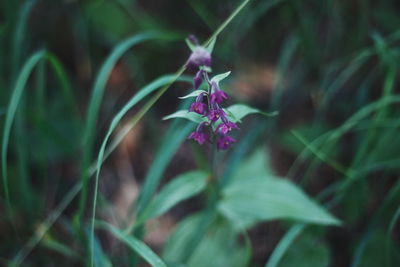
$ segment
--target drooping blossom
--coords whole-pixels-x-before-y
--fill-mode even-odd
[[[207,141],[209,141],[210,137],[208,133],[207,134],[207,130],[206,126],[208,124],[205,122],[201,123],[200,123],[196,130],[189,135],[188,139],[192,139],[196,141],[201,145],[202,145]]]
[[[198,126],[195,131],[188,136],[188,139],[192,139],[202,145],[207,141],[216,143],[213,144],[219,149],[224,150],[229,149],[236,140],[227,134],[233,129],[239,129],[239,127],[233,122],[228,119],[228,116],[224,110],[219,105],[223,103],[228,98],[228,94],[219,88],[219,81],[222,80],[221,75],[225,77],[231,72],[218,75],[210,80],[209,76],[212,59],[209,50],[199,45],[198,41],[195,37],[191,36],[188,39],[192,52],[187,62],[187,67],[194,69],[196,73],[193,79],[194,90],[198,90],[203,82],[207,82],[208,86],[208,90],[200,93],[190,107],[189,111],[202,115],[201,119],[204,120]],[[222,122],[216,127],[215,125],[218,120]]]
[[[195,102],[193,103],[192,103],[189,109],[190,112],[195,112],[201,115],[204,115],[206,112],[207,108],[206,104],[199,102]]]
[[[190,68],[197,68],[203,66],[207,67],[211,67],[211,65],[212,61],[210,52],[205,49],[204,47],[200,46],[196,46],[192,52],[188,60],[187,65]]]
[[[199,69],[201,70],[198,70],[193,80],[194,84],[194,89],[197,90],[199,88],[203,81],[203,76],[205,72],[203,69]]]
[[[226,92],[220,89],[217,83],[213,82],[211,84],[212,92],[210,96],[210,101],[213,105],[215,103],[220,104],[225,100],[229,97],[228,96]]]
[[[208,119],[212,122],[214,122],[219,121],[217,120],[226,116],[226,114],[222,109],[218,108],[214,109],[211,109],[209,112],[208,117],[207,115]]]
[[[219,149],[225,150],[230,148],[232,144],[236,142],[237,141],[233,138],[227,135],[222,135],[224,136],[219,136],[216,142],[218,150]]]
[[[239,129],[239,127],[234,123],[230,121],[226,121],[218,125],[216,129],[216,132],[222,135],[226,135],[228,133],[233,129]]]
[[[203,102],[204,94],[202,93],[197,97],[195,102],[191,104],[190,108],[189,109],[190,112],[195,112],[201,115],[207,115],[207,109],[208,109],[207,105]]]

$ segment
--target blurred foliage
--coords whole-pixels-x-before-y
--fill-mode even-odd
[[[256,107],[257,112],[280,111],[278,116],[266,118],[259,115],[246,117],[240,126],[239,141],[230,152],[218,153],[216,173],[210,174],[209,151],[184,140],[195,124],[179,119],[172,122],[161,120],[167,115],[187,107],[188,103],[176,98],[188,94],[187,77],[182,77],[168,89],[163,87],[186,60],[190,52],[183,39],[194,33],[204,42],[243,1],[187,0],[183,1],[137,0],[5,0],[0,3],[0,129],[2,135],[2,181],[0,201],[0,264],[7,266],[89,266],[93,253],[95,266],[143,266],[145,261],[155,266],[400,266],[400,213],[399,150],[399,116],[400,2],[392,0],[325,0],[251,0],[218,35],[213,56],[213,68],[216,73],[232,69],[231,77],[221,86],[244,104]],[[93,200],[96,179],[89,179],[97,170],[99,177],[99,196]],[[96,222],[96,231],[92,240],[90,227]],[[98,204],[95,219],[91,210]]]

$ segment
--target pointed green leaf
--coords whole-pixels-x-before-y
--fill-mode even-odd
[[[211,81],[214,82],[218,83],[229,76],[231,72],[232,71],[230,71],[220,74],[217,75],[212,78]]]
[[[98,222],[98,226],[108,231],[114,235],[118,239],[141,256],[144,260],[154,267],[167,267],[167,265],[162,261],[160,257],[155,254],[147,245],[138,239],[132,236],[105,222]]]
[[[280,219],[290,219],[303,222],[327,225],[339,225],[340,222],[314,201],[307,196],[301,189],[292,183],[282,178],[262,177],[246,177],[228,186],[223,193],[223,198],[219,206],[219,210],[227,217],[241,225],[246,226],[261,221]]]
[[[93,250],[94,258],[94,267],[111,267],[112,265],[106,254],[104,252],[98,239],[99,238],[95,238],[94,241],[94,246]]]
[[[237,240],[237,231],[227,221],[220,218],[216,220],[212,218],[206,218],[211,220],[203,236],[196,245],[196,247],[191,256],[187,259],[187,248],[193,245],[193,237],[199,230],[199,226],[203,225],[204,213],[197,213],[197,214],[189,216],[180,222],[177,226],[164,247],[163,257],[169,266],[179,266],[187,261],[187,266],[194,266],[198,267],[209,266],[219,266],[240,267],[248,265],[248,259],[245,248]]]
[[[266,152],[260,153],[258,150],[251,159],[240,166],[230,184],[227,185],[222,192],[222,198],[218,206],[220,212],[239,226],[246,227],[261,221],[281,219],[289,219],[307,223],[311,223],[329,225],[339,225],[340,221],[335,218],[327,211],[304,193],[300,188],[291,182],[283,178],[274,177],[268,169],[268,161],[265,156]]]
[[[243,118],[248,115],[253,114],[261,114],[265,116],[274,116],[278,115],[278,111],[268,113],[252,107],[242,104],[235,104],[225,109],[230,117],[231,120],[235,122],[240,122],[242,118]]]
[[[212,53],[216,42],[216,38],[213,38],[207,46],[206,49],[210,54]]]
[[[200,123],[207,120],[206,119],[206,118],[194,112],[190,112],[187,110],[179,110],[174,113],[167,116],[163,117],[163,120],[166,120],[176,118],[181,118],[186,119],[192,121],[196,123]]]
[[[212,69],[210,67],[206,66],[200,66],[200,70],[201,69],[209,73],[213,72],[212,71]]]
[[[207,173],[202,171],[191,171],[178,176],[165,186],[161,191],[150,204],[146,210],[142,214],[137,223],[139,224],[151,218],[157,217],[161,215],[180,202],[193,196],[199,193],[205,188],[206,184]]]
[[[197,45],[195,45],[187,38],[186,37],[185,41],[187,45],[193,53],[194,49],[195,51],[196,46]]]
[[[178,98],[183,99],[184,99],[192,97],[196,97],[200,95],[202,93],[208,94],[207,93],[207,91],[203,90],[196,90],[191,93],[187,95],[180,97]]]
[[[281,267],[294,267],[292,266],[301,267],[326,267],[330,266],[330,253],[329,249],[325,243],[317,237],[310,234],[304,234],[297,238],[285,254],[282,259],[278,266]]]

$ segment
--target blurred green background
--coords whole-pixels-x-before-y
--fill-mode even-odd
[[[342,222],[340,226],[315,225],[300,215],[253,219],[257,222],[235,231],[238,224],[212,212],[209,192],[183,201],[156,219],[149,220],[133,232],[170,266],[372,266],[400,266],[400,183],[399,179],[400,161],[399,116],[400,2],[392,0],[371,1],[365,0],[250,0],[218,36],[213,54],[213,72],[220,73],[231,70],[232,74],[223,86],[232,96],[230,103],[245,103],[264,111],[279,111],[279,116],[267,118],[257,115],[245,119],[237,136],[238,142],[231,151],[221,154],[218,176],[222,188],[239,174],[249,180],[258,175],[273,176],[295,184]],[[6,266],[89,266],[91,213],[94,182],[86,172],[96,161],[100,147],[112,121],[128,100],[146,85],[164,75],[175,73],[186,61],[190,53],[183,39],[194,33],[203,43],[242,2],[234,0],[137,1],[133,0],[3,0],[0,5],[0,128],[2,135],[2,191],[0,201],[0,264]],[[105,162],[100,173],[97,218],[124,229],[132,224],[156,192],[175,177],[193,169],[208,170],[208,151],[185,139],[195,125],[181,121],[162,121],[163,117],[188,104],[177,97],[187,94],[190,84],[178,82],[173,84],[140,121],[133,125],[131,120],[147,105],[142,102],[130,109],[116,128],[113,138],[122,133],[126,136]],[[136,254],[104,229],[98,228],[95,237],[95,266],[148,266]],[[139,38],[135,47],[122,48],[131,38]],[[139,39],[150,31],[155,37]],[[183,78],[194,74],[187,70]],[[130,125],[133,131],[123,132]],[[210,218],[209,223],[199,218]],[[288,193],[288,199],[297,197]]]

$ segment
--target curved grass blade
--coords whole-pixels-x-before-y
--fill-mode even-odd
[[[390,264],[392,264],[390,256],[392,254],[393,250],[393,246],[390,245],[391,237],[392,239],[391,235],[394,233],[394,229],[396,225],[396,222],[398,222],[400,217],[400,206],[399,206],[396,211],[393,217],[391,218],[389,226],[387,233],[386,242],[386,262],[388,266],[393,266]]]
[[[190,131],[192,131],[195,125],[192,124],[192,123],[181,126],[177,120],[171,126],[169,130],[166,135],[170,141],[164,142],[157,153],[157,156],[154,161],[150,169],[147,174],[137,202],[137,212],[139,216],[145,209],[150,202],[151,198],[156,190],[157,187],[167,166],[171,160],[172,157],[178,149],[180,144],[185,140]]]
[[[3,184],[4,195],[7,207],[9,214],[11,214],[11,205],[8,185],[7,162],[7,151],[11,129],[13,123],[17,108],[21,98],[24,89],[28,79],[33,69],[40,60],[44,57],[45,53],[44,51],[39,51],[30,57],[22,69],[20,75],[19,75],[13,92],[8,106],[5,120],[5,124],[3,132],[1,159],[2,170]]]
[[[98,74],[92,90],[92,93],[88,107],[87,115],[83,131],[82,144],[85,149],[83,151],[83,157],[81,167],[81,179],[83,183],[82,191],[79,205],[78,216],[78,222],[81,217],[84,210],[87,197],[87,185],[89,177],[87,170],[89,166],[92,155],[92,152],[94,140],[94,133],[100,107],[106,85],[107,82],[112,70],[117,62],[125,52],[137,44],[144,41],[160,37],[160,34],[147,32],[145,33],[138,34],[122,42],[116,46],[110,55],[103,64]]]
[[[293,242],[301,233],[304,229],[306,225],[304,224],[297,224],[291,228],[279,242],[275,248],[267,263],[266,262],[265,267],[277,267],[279,263],[283,257],[285,253]]]
[[[101,228],[108,231],[114,235],[119,240],[124,243],[138,254],[152,266],[155,267],[167,267],[167,265],[162,261],[160,257],[155,254],[147,245],[138,239],[128,234],[127,234],[113,226],[107,223],[103,222],[99,222],[98,225]]]
[[[186,138],[188,135],[196,126],[192,123],[188,123],[182,124],[180,121],[176,120],[170,126],[167,132],[163,138],[170,141],[168,142],[164,142],[157,152],[156,157],[147,173],[135,207],[137,209],[132,213],[137,213],[136,217],[141,217],[142,212],[147,209],[152,197],[158,186],[164,172],[180,145]],[[127,232],[130,232],[135,229],[135,221],[127,228]],[[182,105],[186,107],[186,101]]]
[[[309,148],[312,147],[316,148],[322,145],[333,141],[338,139],[342,136],[360,123],[367,117],[377,110],[378,110],[385,106],[400,102],[400,95],[393,95],[389,98],[382,98],[365,106],[358,111],[354,113],[351,117],[337,128],[326,133],[317,138],[311,142],[309,144],[299,155],[288,172],[288,178],[292,175],[300,165],[300,161],[309,156],[309,152],[314,153],[313,151],[309,151]]]
[[[203,46],[207,47],[215,41],[218,36],[239,13],[250,1],[251,0],[244,0],[231,14],[219,27],[206,42]]]
[[[74,113],[72,114],[79,122],[80,120],[80,114],[75,95],[74,96],[74,91],[69,80],[66,72],[62,64],[58,58],[52,53],[50,52],[46,52],[46,56],[45,54],[46,59],[50,64],[59,81],[60,85],[65,101],[68,106],[68,108]]]
[[[21,55],[22,55],[21,51],[24,51],[24,39],[26,36],[26,29],[28,24],[29,16],[33,8],[37,1],[33,0],[34,1],[25,1],[21,9],[13,38],[12,43],[12,51],[11,74],[11,78],[13,79],[16,77],[17,71],[21,62]]]
[[[92,264],[93,262],[94,234],[94,223],[96,211],[98,184],[99,177],[102,163],[103,163],[107,144],[109,139],[123,117],[127,112],[141,100],[159,88],[165,86],[163,85],[169,84],[172,80],[176,79],[174,75],[167,75],[158,79],[146,86],[130,99],[116,115],[113,119],[99,151],[96,164],[95,187],[93,203],[92,214],[92,223],[90,235],[91,256]],[[190,79],[186,78],[178,78],[178,80],[190,82]]]
[[[10,200],[8,184],[7,156],[7,152],[11,129],[21,97],[27,82],[35,66],[43,59],[48,60],[56,75],[60,81],[64,94],[68,96],[69,103],[75,103],[72,91],[72,89],[67,81],[65,72],[62,66],[56,57],[50,53],[42,50],[33,54],[27,61],[23,67],[17,79],[17,81],[11,96],[8,108],[6,113],[5,124],[3,132],[1,159],[3,182],[3,188],[7,205],[10,206]]]

